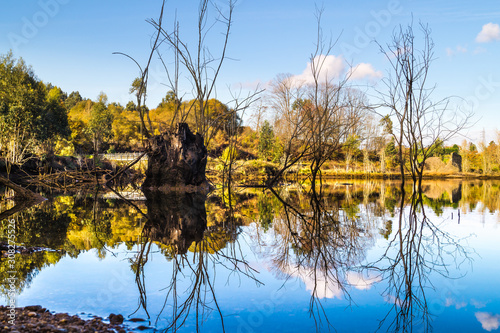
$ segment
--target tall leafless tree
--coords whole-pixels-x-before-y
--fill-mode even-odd
[[[171,55],[174,63],[173,67],[168,65],[168,61],[164,60],[166,56],[159,49],[155,50],[163,65],[169,80],[168,85],[178,102],[175,120],[183,122],[189,114],[194,114],[196,131],[203,135],[206,146],[215,134],[216,124],[227,118],[227,114],[212,116],[210,112],[208,103],[216,94],[216,83],[219,77],[223,64],[226,60],[229,38],[233,23],[233,14],[236,1],[228,0],[224,8],[215,3],[208,0],[199,0],[195,46],[191,47],[181,32],[179,21],[175,20],[173,30],[168,30],[161,24],[161,20],[153,20],[149,21],[161,36],[160,43],[168,46],[167,50],[173,51]],[[183,91],[179,82],[181,70],[186,71],[188,84],[193,88],[189,93]],[[207,38],[220,32],[221,38],[216,50],[208,45]],[[193,101],[183,108],[180,102],[187,94]],[[233,109],[227,109],[232,113],[242,111]],[[249,96],[257,96],[256,92]]]
[[[321,10],[317,10],[317,39],[316,46],[309,59],[309,79],[302,83],[299,78],[291,76],[279,76],[273,84],[273,106],[277,114],[277,120],[285,123],[281,125],[286,128],[284,151],[285,160],[282,167],[282,172],[306,156],[309,161],[313,184],[315,184],[318,176],[324,163],[328,160],[342,147],[343,143],[349,135],[359,124],[359,120],[365,108],[364,101],[354,89],[348,88],[350,73],[329,73],[328,62],[332,57],[331,53],[336,42],[325,40],[321,24]]]
[[[449,97],[435,101],[432,97],[436,87],[428,82],[430,71],[430,67],[434,59],[434,44],[430,36],[432,30],[426,25],[420,23],[421,41],[415,36],[412,24],[405,28],[401,26],[394,33],[391,41],[386,47],[380,46],[382,52],[386,55],[391,67],[391,72],[385,80],[386,92],[382,92],[382,104],[389,113],[386,119],[387,126],[398,147],[398,153],[401,175],[403,179],[406,171],[410,173],[416,186],[420,188],[426,159],[432,155],[437,140],[447,141],[469,125],[472,117],[472,112],[459,109],[452,109]]]
[[[306,132],[306,126],[307,120],[301,106],[296,102],[303,100],[304,94],[304,88],[303,84],[294,80],[293,76],[289,74],[282,74],[272,81],[270,92],[270,103],[275,115],[274,127],[279,140],[280,147],[283,152],[280,169],[268,185],[272,186],[276,181],[280,179],[285,172],[307,154],[309,137]]]

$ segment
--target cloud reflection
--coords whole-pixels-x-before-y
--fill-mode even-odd
[[[485,312],[476,312],[475,314],[476,318],[481,324],[483,329],[487,331],[492,331],[498,329],[500,325],[500,315],[498,314],[493,314]]]
[[[341,285],[341,282],[332,280],[328,274],[325,274],[320,270],[315,271],[314,269],[303,267],[296,268],[288,267],[285,272],[287,274],[299,278],[305,284],[306,290],[310,292],[312,296],[316,297],[319,299],[335,299],[333,298],[341,299],[344,295],[344,289]],[[374,284],[381,281],[381,277],[373,275],[365,275],[358,272],[347,272],[345,281],[347,285],[351,286],[359,290],[369,290],[372,286]]]

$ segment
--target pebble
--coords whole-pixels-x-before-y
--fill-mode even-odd
[[[122,324],[124,319],[122,315],[120,314],[116,315],[112,313],[109,316],[109,320],[111,324]]]
[[[13,325],[8,322],[12,320],[8,315],[10,312],[10,308],[0,305],[0,327],[2,332],[31,332],[35,333],[40,332],[77,333],[81,332],[114,333],[118,332],[123,333],[127,331],[120,325],[123,321],[123,316],[119,314],[118,315],[112,314],[114,319],[112,322],[110,314],[110,324],[104,323],[101,317],[96,317],[91,320],[84,320],[75,315],[71,316],[65,313],[52,313],[46,309],[38,305],[29,306],[22,308],[16,308],[16,315]]]
[[[147,320],[140,318],[130,318],[132,319],[128,319],[129,321],[134,322],[143,322]]]

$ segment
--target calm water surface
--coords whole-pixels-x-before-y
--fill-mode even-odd
[[[39,246],[48,250],[16,256],[17,306],[39,304],[53,311],[78,314],[85,318],[97,315],[105,318],[111,313],[122,313],[129,329],[137,329],[141,325],[149,327],[148,331],[211,332],[319,332],[329,331],[346,332],[469,332],[498,331],[500,324],[500,266],[497,261],[500,256],[500,183],[492,181],[425,182],[423,196],[412,196],[409,187],[403,199],[398,183],[375,181],[340,181],[327,184],[319,195],[297,185],[271,192],[253,189],[235,189],[230,197],[217,191],[206,198],[199,196],[159,196],[154,194],[136,195],[126,202],[115,193],[97,194],[61,195],[13,216],[17,224],[17,243],[27,246]],[[5,282],[0,289],[3,304],[9,303]],[[3,282],[9,270],[3,257],[0,268]],[[2,241],[6,240],[6,219],[0,231]],[[144,322],[132,322],[133,318],[142,318]]]

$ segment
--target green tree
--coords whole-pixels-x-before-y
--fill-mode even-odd
[[[385,155],[387,163],[390,168],[394,167],[397,162],[398,153],[395,142],[395,139],[392,137],[388,144],[386,145],[385,150]]]
[[[442,157],[445,153],[444,143],[442,139],[437,138],[434,143],[433,143],[429,149],[430,151],[430,156],[438,157]]]
[[[460,148],[457,144],[452,145],[454,146],[449,147],[445,147],[444,149],[444,153],[449,155],[450,154],[454,152],[458,154],[459,154]]]
[[[66,109],[70,109],[80,102],[84,100],[78,91],[74,91],[69,94],[69,95],[65,100],[64,102]]]
[[[88,126],[88,129],[92,136],[93,142],[94,153],[98,155],[100,148],[101,144],[112,138],[112,131],[113,115],[106,106],[104,101],[108,99],[100,95],[99,98],[99,102],[95,103],[91,110],[90,119]]]
[[[358,136],[350,134],[347,138],[343,144],[342,149],[344,152],[346,168],[346,171],[349,171],[351,167],[351,163],[354,157],[355,161],[360,153],[361,153],[360,148],[360,140]]]
[[[275,141],[274,133],[272,125],[266,120],[263,124],[260,130],[258,146],[258,151],[260,156],[266,159],[271,158]]]
[[[171,91],[168,91],[166,95],[162,100],[158,106],[159,108],[162,107],[173,106],[171,105],[177,101],[178,101],[176,97],[174,92],[170,90]]]
[[[46,106],[45,111],[42,116],[41,129],[41,133],[40,138],[43,143],[43,150],[47,153],[53,153],[55,142],[56,139],[63,138],[67,138],[70,136],[71,132],[68,120],[68,114],[63,102],[64,94],[60,88],[54,87],[47,93]]]
[[[135,111],[137,107],[133,101],[129,101],[126,106],[126,110],[129,111]]]
[[[2,155],[8,163],[20,164],[31,154],[40,152],[40,147],[44,147],[43,142],[50,142],[55,137],[68,135],[67,116],[62,102],[65,98],[65,94],[60,89],[49,84],[45,85],[37,79],[31,67],[27,66],[22,58],[15,60],[11,52],[0,57],[0,150]]]

